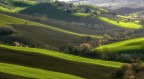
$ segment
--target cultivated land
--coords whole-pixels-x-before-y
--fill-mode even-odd
[[[62,73],[55,72],[51,71],[41,70],[43,69],[38,69],[27,67],[15,65],[12,64],[0,63],[0,72],[2,72],[16,75],[30,78],[43,79],[68,79],[66,78],[73,79],[85,79],[83,78],[82,78],[66,74]]]
[[[109,61],[97,59],[92,59],[83,57],[50,50],[45,49],[57,49],[62,46],[70,43],[79,46],[82,42],[82,37],[87,36],[91,36],[93,40],[100,38],[105,34],[112,34],[116,32],[120,33],[126,30],[133,29],[135,33],[133,35],[135,38],[139,33],[139,29],[141,37],[143,32],[142,25],[139,24],[140,20],[136,22],[133,21],[125,22],[129,17],[121,16],[119,14],[119,19],[122,20],[118,22],[113,20],[110,20],[102,15],[100,13],[110,12],[100,7],[89,5],[75,5],[80,11],[72,13],[67,13],[65,6],[61,7],[54,3],[41,3],[39,4],[35,1],[31,1],[27,3],[29,0],[24,1],[16,0],[12,0],[14,1],[13,5],[4,6],[6,4],[1,4],[0,9],[0,26],[12,27],[17,32],[10,35],[4,35],[0,36],[0,43],[5,43],[0,45],[0,79],[58,79],[112,79],[111,76],[125,63],[121,62]],[[105,45],[92,49],[92,51],[98,51],[112,53],[124,53],[128,54],[133,53],[138,53],[142,54],[144,50],[144,37],[123,41]],[[15,45],[12,43],[17,41],[27,46],[22,47],[10,46],[3,44]],[[84,23],[87,25],[86,27],[74,25],[70,24],[73,22],[80,23]],[[92,12],[96,12],[95,17],[93,14],[84,12],[86,9],[90,9]],[[96,24],[99,27],[95,29],[91,26],[87,27],[89,24],[94,25]],[[38,48],[31,48],[31,43],[34,43]],[[89,49],[89,53],[95,53],[90,51]],[[114,19],[118,20],[116,16]],[[143,72],[139,73],[143,75]],[[133,17],[129,19],[134,19]],[[44,48],[40,50],[39,48]],[[70,47],[68,50],[70,51]]]
[[[80,77],[90,79],[108,79],[110,75],[111,74],[118,68],[122,65],[122,63],[116,62],[107,61],[91,59],[65,54],[58,52],[47,50],[32,48],[17,47],[2,45],[0,45],[0,51],[3,51],[1,52],[0,53],[0,65],[1,67],[0,72],[26,77],[31,78],[35,78],[42,79],[40,78],[46,79],[50,77],[55,78],[56,77],[56,79],[63,78],[63,79],[71,77],[69,78],[71,79],[82,79]],[[50,75],[48,76],[42,76],[44,75]],[[7,63],[12,63],[10,64],[5,64]],[[80,76],[78,77],[76,77],[76,76]],[[106,73],[109,72],[111,73]],[[53,76],[54,74],[55,76]],[[23,66],[20,66],[21,65]],[[30,68],[31,67],[33,68]],[[62,73],[64,74],[61,74]],[[56,74],[58,75],[55,75]],[[68,74],[70,75],[67,75]]]
[[[43,27],[53,30],[65,33],[78,36],[89,36],[88,34],[81,34],[72,32],[65,30],[57,28],[50,26],[38,23],[27,20],[22,19],[10,16],[2,14],[0,14],[1,18],[0,16],[1,20],[0,18],[0,25],[4,25],[17,24],[23,24],[30,25]],[[101,36],[90,35],[90,36],[95,37],[99,37]]]
[[[118,68],[122,66],[121,65],[124,63],[116,62],[109,61],[97,60],[91,59],[77,56],[66,54],[58,52],[47,50],[40,49],[34,48],[27,48],[27,49],[24,47],[16,47],[12,46],[0,45],[0,47],[2,47],[15,50],[23,51],[36,53],[46,55],[55,57],[64,59],[73,61],[82,62],[94,64],[99,64],[100,65],[114,67]]]
[[[14,38],[25,38],[29,40],[32,40],[40,44],[42,44],[46,46],[46,47],[50,47],[50,46],[54,47],[58,47],[63,45],[62,44],[70,43],[81,40],[82,37],[85,36],[90,36],[94,38],[101,38],[101,36],[95,35],[86,34],[82,34],[78,33],[69,31],[57,28],[58,27],[53,27],[48,25],[42,24],[27,20],[21,19],[14,17],[2,14],[0,14],[0,25],[3,26],[13,26],[15,28],[18,33],[18,36],[17,34],[12,36],[13,38],[14,40],[10,42],[13,42],[17,40],[15,39]],[[9,38],[11,37],[9,36],[4,36],[0,38],[2,39],[0,40],[2,40],[6,41],[8,37]],[[96,33],[94,32],[90,33],[92,34]],[[85,31],[86,31],[86,29],[82,30]],[[51,38],[48,37],[51,36]],[[80,32],[82,33],[82,31]],[[9,39],[8,41],[10,41]]]

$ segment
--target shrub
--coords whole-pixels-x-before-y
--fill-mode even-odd
[[[0,26],[0,35],[9,35],[15,33],[17,31],[15,29],[9,26]]]

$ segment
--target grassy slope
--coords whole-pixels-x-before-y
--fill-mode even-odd
[[[60,7],[58,6],[53,3],[40,3],[42,4],[38,4],[33,6],[21,11],[20,13],[29,14],[33,15],[34,14],[47,15],[48,17],[48,18],[60,20],[69,22],[70,21],[78,21],[80,19],[84,19],[85,17],[80,16],[76,16],[69,14],[64,11],[58,8]]]
[[[0,9],[1,11],[12,12],[18,12],[27,8],[33,5],[37,4],[37,2],[35,1],[29,1],[29,2],[21,0],[13,0],[13,5],[8,5],[4,3],[0,3],[1,4]]]
[[[79,32],[80,31],[77,31],[78,33],[65,30],[57,28],[58,27],[54,27],[43,24],[38,23],[27,20],[17,18],[2,14],[0,14],[0,25],[8,25],[13,26],[10,24],[14,24],[15,29],[21,34],[19,35],[12,36],[13,38],[13,42],[12,39],[12,38],[10,36],[6,36],[0,37],[1,38],[0,40],[3,41],[7,42],[12,43],[16,41],[23,42],[23,41],[15,39],[16,38],[25,38],[29,40],[34,41],[38,43],[43,45],[45,47],[52,47],[56,48],[62,46],[63,44],[72,43],[76,41],[80,41],[82,36],[88,36],[90,35],[91,37],[98,38],[102,36],[92,35],[89,34],[97,34],[94,32],[89,31],[91,30],[87,31],[92,33],[88,34],[90,33],[86,34],[84,34],[87,29],[83,29],[83,30]],[[74,31],[78,29],[73,29],[73,31]],[[81,34],[79,33],[83,32],[83,34]],[[11,40],[10,40],[7,39],[11,39]]]
[[[15,7],[12,9],[11,10],[2,6],[0,6],[0,11],[11,12],[18,12],[27,8],[28,7]],[[14,6],[10,6],[8,7],[12,7]]]
[[[89,14],[83,13],[75,13],[72,15],[77,16],[86,17],[91,16]]]
[[[45,70],[52,71],[56,72],[69,74],[81,77],[88,79],[107,79],[110,75],[112,73],[116,70],[116,68],[104,66],[93,64],[91,64],[79,62],[67,60],[65,60],[62,54],[61,56],[62,58],[55,57],[47,55],[36,53],[31,52],[27,52],[19,51],[5,48],[1,48],[0,46],[0,62],[6,63],[10,63],[12,64],[24,66],[28,67],[32,67],[32,68]],[[49,52],[47,53],[51,53],[53,52]],[[110,73],[106,73],[108,72],[110,71]]]
[[[13,24],[23,24],[27,23],[27,25],[34,25],[43,27],[51,29],[55,31],[57,31],[65,33],[74,35],[79,36],[89,36],[89,35],[85,34],[81,34],[73,32],[72,32],[65,30],[57,28],[50,26],[38,23],[26,20],[13,17],[7,15],[1,14],[0,15],[0,19],[1,17],[0,21],[0,25],[4,25]],[[90,35],[91,36],[93,37],[97,37],[96,38],[101,36]]]
[[[106,33],[109,33],[107,34],[112,33],[113,33],[113,32],[124,28],[114,26],[114,25],[107,23],[104,22],[96,18],[93,18],[93,22],[91,21],[90,24],[92,22],[92,23],[96,24],[100,24],[101,25],[97,27],[102,27],[103,28],[104,26],[105,30],[101,29],[97,29],[95,30],[80,26],[72,25],[71,25],[68,23],[58,22],[60,21],[57,22],[56,20],[56,23],[54,19],[54,21],[51,19],[49,19],[49,20],[45,22],[41,22],[42,23],[47,24],[45,25],[50,25],[50,26],[58,28],[69,31],[81,34],[94,35],[102,35]],[[20,18],[33,21],[38,22],[39,22],[41,21],[37,21],[37,17],[28,15],[18,14],[4,12],[0,12],[0,13],[9,15]],[[83,20],[82,18],[81,22]]]
[[[130,22],[124,22],[120,21],[118,24],[117,21],[112,20],[108,20],[110,19],[104,17],[100,17],[100,19],[104,21],[112,24],[118,26],[122,27],[127,28],[137,29],[142,28],[142,25]]]
[[[3,11],[9,11],[9,9],[5,8],[1,6],[0,5],[0,10]]]
[[[38,69],[32,68],[21,66],[9,64],[4,63],[0,63],[0,72],[2,72],[16,75],[30,78],[43,79],[68,79],[66,78],[73,79],[84,79],[82,78],[66,74],[56,72],[43,70],[42,69]]]
[[[140,37],[142,38],[138,38],[124,41],[116,43],[105,45],[102,46],[95,49],[96,50],[101,50],[106,49],[108,51],[112,52],[125,51],[126,52],[127,51],[138,52],[142,51],[140,52],[144,51],[144,44],[143,40],[144,42],[144,37]]]
[[[24,51],[37,53],[41,54],[55,57],[68,60],[80,62],[89,63],[93,64],[97,64],[105,66],[114,67],[118,68],[122,66],[121,65],[124,63],[116,62],[108,61],[98,60],[86,58],[72,55],[61,53],[53,51],[41,49],[34,48],[30,48],[18,47],[8,46],[4,45],[0,45],[0,47],[9,48],[10,49]]]
[[[40,15],[44,15],[48,16],[49,19],[51,19],[63,21],[71,23],[72,22],[82,23],[86,23],[87,25],[90,24],[94,25],[95,24],[100,24],[101,22],[96,18],[88,17],[88,14],[81,13],[77,13],[71,14],[65,13],[67,12],[62,10],[64,9],[59,9],[59,6],[55,5],[57,4],[49,3],[41,3],[43,4],[38,4],[33,6],[21,11],[20,13],[25,14],[33,15],[36,14]]]

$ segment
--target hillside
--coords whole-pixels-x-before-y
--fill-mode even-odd
[[[134,0],[77,0],[70,1],[54,0],[0,0],[0,79],[143,79],[144,69],[144,31],[144,13],[142,4],[144,4],[143,0],[134,1]],[[140,5],[134,8],[130,7],[138,4]],[[123,7],[128,4],[128,7]],[[135,5],[129,5],[134,3]],[[103,8],[98,6],[104,6]],[[115,6],[115,9],[112,8]],[[128,11],[124,10],[128,9]],[[96,4],[98,5],[91,5]]]
[[[91,8],[89,9],[93,9],[94,7],[94,11],[99,12],[97,13],[105,12],[105,9],[100,8],[98,7],[86,5],[82,6],[81,5],[77,6],[79,5],[73,6],[78,8],[80,9],[80,13],[78,9],[78,13],[77,11],[72,13],[68,13],[64,10],[66,9],[61,9],[60,6],[57,5],[53,3],[40,3],[42,4],[38,4],[28,8],[19,12],[22,14],[27,14],[37,17],[44,17],[51,20],[58,20],[63,21],[67,23],[71,23],[70,24],[74,22],[78,24],[84,24],[81,26],[87,28],[92,29],[97,28],[97,26],[100,26],[101,28],[106,27],[106,28],[109,27],[107,28],[111,27],[115,28],[114,25],[108,24],[107,24],[104,22],[99,20],[98,18],[94,17],[88,13],[85,13],[85,10],[87,10],[85,7],[85,6]],[[88,25],[91,25],[91,27],[88,27]],[[96,27],[93,26],[97,25]],[[81,10],[82,8],[82,12]],[[83,11],[84,9],[84,13]]]
[[[144,48],[144,42],[143,44],[144,38],[142,37],[140,38],[132,39],[128,40],[115,43],[106,45],[103,45],[93,50],[98,50],[105,51],[113,53],[117,52],[122,53],[141,53],[142,54],[144,50],[143,46]]]
[[[119,21],[111,20],[107,18],[103,17],[100,17],[100,19],[108,23],[118,26],[126,28],[137,29],[139,29],[143,27],[142,25],[137,23],[131,22]]]
[[[18,0],[14,0],[10,2],[8,1],[1,0],[0,3],[0,9],[1,11],[12,12],[18,12],[27,8],[33,5],[37,4],[37,2],[35,1],[28,1]]]
[[[61,53],[53,51],[40,49],[32,48],[17,47],[2,45],[0,45],[0,51],[2,51],[0,54],[0,62],[1,67],[0,72],[2,72],[15,75],[32,78],[36,78],[41,79],[41,78],[46,79],[50,77],[53,79],[57,79],[61,78],[63,79],[68,78],[72,79],[74,78],[79,79],[77,76],[89,79],[96,79],[94,78],[101,79],[107,79],[114,70],[115,72],[115,68],[112,67],[114,67],[119,68],[122,64],[123,63],[107,61],[91,59],[75,56]],[[42,76],[45,74],[50,75],[48,76]],[[55,74],[59,75],[57,76],[51,76]],[[108,74],[109,71],[111,71],[112,72]],[[10,64],[5,64],[7,63],[12,63]],[[14,70],[16,72],[11,72]],[[90,63],[92,64],[87,64]],[[55,72],[50,72],[53,71]],[[32,74],[27,74],[30,73]],[[30,68],[31,67],[33,68]],[[29,71],[30,70],[32,71]],[[31,73],[32,72],[34,73]],[[62,73],[64,74],[61,74]],[[69,75],[70,74],[72,75]]]
[[[54,47],[58,47],[63,45],[63,43],[71,43],[76,41],[80,41],[83,36],[90,36],[88,35],[91,33],[88,34],[79,34],[86,30],[87,29],[85,29],[81,31],[71,32],[73,30],[69,31],[65,30],[57,28],[58,27],[54,27],[47,25],[38,23],[27,20],[21,19],[14,17],[2,14],[0,14],[1,17],[0,21],[0,25],[3,26],[10,26],[16,30],[19,33],[14,35],[8,36],[3,36],[1,37],[1,41],[7,42],[8,43],[13,44],[13,42],[18,41],[29,45],[31,40],[32,41],[33,41],[41,45],[43,44],[44,47],[50,47],[50,46]],[[95,38],[99,37],[101,36],[94,35],[90,35],[91,36]],[[95,32],[93,32],[90,34],[95,34]],[[12,40],[7,40],[7,39],[11,39]],[[51,36],[51,38],[48,37]],[[25,40],[25,41],[23,40],[24,38]],[[47,37],[44,36],[49,36]],[[47,46],[45,45],[47,44]],[[76,33],[77,32],[79,33]],[[35,36],[36,35],[38,36]],[[60,45],[57,45],[58,44]]]

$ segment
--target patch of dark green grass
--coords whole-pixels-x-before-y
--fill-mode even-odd
[[[29,78],[17,76],[16,75],[8,74],[0,72],[0,79],[31,79],[33,78]]]

